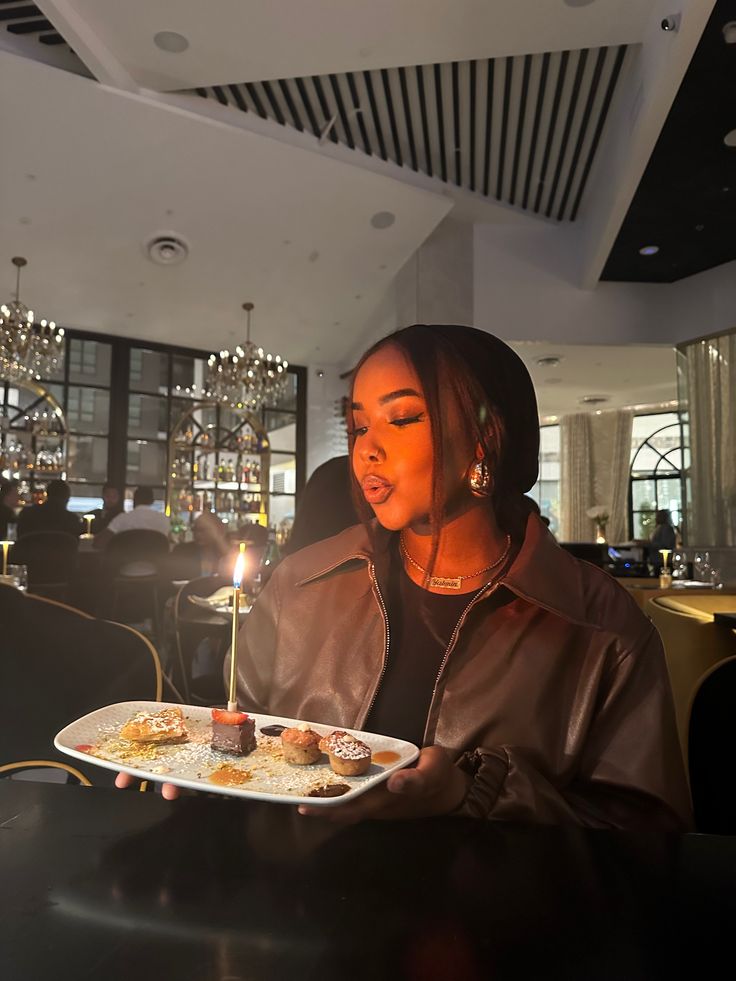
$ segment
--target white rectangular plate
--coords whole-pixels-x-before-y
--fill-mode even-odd
[[[101,708],[66,726],[54,739],[55,747],[65,754],[107,769],[124,772],[141,779],[169,783],[195,790],[274,802],[328,807],[341,805],[386,779],[394,771],[406,766],[418,757],[419,749],[411,743],[383,735],[345,729],[369,745],[374,755],[384,753],[395,754],[396,758],[384,763],[373,763],[364,776],[347,777],[333,773],[325,753],[317,763],[307,766],[292,765],[283,759],[280,737],[264,736],[261,727],[272,725],[295,726],[305,722],[320,735],[330,734],[337,727],[301,720],[250,713],[256,725],[257,749],[243,757],[210,749],[211,711],[209,707],[180,705],[189,735],[188,743],[172,745],[135,744],[119,738],[120,729],[136,712],[157,710],[175,704],[146,701],[128,701]],[[209,776],[225,764],[247,771],[250,776],[242,786],[223,786],[210,781]],[[312,789],[331,784],[344,784],[350,787],[342,796],[329,798],[308,796]]]

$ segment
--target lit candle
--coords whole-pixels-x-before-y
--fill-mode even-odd
[[[3,553],[3,576],[7,576],[7,565],[8,553],[10,546],[13,543],[10,541],[2,541]]]
[[[228,711],[237,711],[236,682],[237,644],[239,625],[240,594],[245,560],[244,549],[240,550],[236,561],[233,576],[233,609],[231,651],[230,679]]]
[[[87,523],[86,535],[89,537],[91,534],[91,526],[95,516],[94,514],[84,514],[84,519]]]

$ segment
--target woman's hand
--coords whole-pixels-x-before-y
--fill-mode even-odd
[[[336,823],[352,823],[369,819],[405,819],[432,816],[450,813],[461,804],[469,788],[471,778],[453,765],[447,752],[439,746],[431,746],[421,750],[416,767],[399,770],[392,774],[386,782],[363,794],[353,801],[342,806],[328,808],[299,805],[299,814],[321,817]]]
[[[137,779],[126,773],[121,772],[117,774],[115,781],[115,786],[120,789],[125,789],[133,785]],[[163,797],[168,800],[176,800],[180,795],[180,788],[172,784],[163,783],[161,792]]]

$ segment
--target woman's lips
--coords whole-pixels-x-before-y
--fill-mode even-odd
[[[393,485],[382,479],[376,476],[368,476],[362,480],[362,488],[364,496],[367,502],[372,505],[384,503],[393,491]]]

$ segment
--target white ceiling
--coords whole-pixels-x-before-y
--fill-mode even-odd
[[[0,164],[0,297],[13,292],[11,255],[27,255],[22,294],[40,314],[79,328],[210,349],[229,345],[243,334],[241,302],[255,302],[254,338],[295,362],[339,364],[365,331],[367,314],[385,298],[398,271],[448,212],[468,222],[494,222],[519,231],[518,248],[534,253],[542,277],[559,277],[559,254],[588,277],[618,229],[714,0],[677,0],[683,16],[680,32],[661,33],[660,17],[673,12],[668,0],[341,0],[125,0],[35,0],[97,81],[38,63],[58,48],[35,56],[28,35],[0,37],[0,92],[18,94],[0,104],[0,125],[12,147]],[[317,141],[314,137],[202,99],[154,92],[231,83],[631,44],[581,210],[580,230],[562,237],[540,258],[531,248],[540,220],[382,161]],[[607,407],[673,399],[674,368],[667,348],[613,347],[521,346],[524,358],[563,353],[559,369],[532,369],[545,416],[574,410],[582,394],[609,394]],[[179,267],[161,268],[146,259],[142,243],[160,232],[175,232],[190,244],[190,258]],[[158,31],[176,31],[188,37],[189,48],[179,56],[160,51],[152,41]],[[369,218],[381,210],[396,214],[394,226],[379,232]],[[515,302],[519,283],[499,283],[499,306]],[[595,337],[596,294],[590,292],[590,334]],[[520,288],[536,289],[532,276]]]
[[[23,296],[40,314],[77,327],[208,349],[226,347],[243,336],[242,301],[255,302],[254,339],[292,361],[305,363],[322,356],[339,362],[374,304],[400,268],[452,206],[445,197],[274,140],[112,90],[87,79],[0,52],[0,90],[22,92],[24,97],[3,105],[2,131],[13,136],[18,152],[4,154],[0,192],[1,294],[10,295],[14,282],[11,255],[25,255],[30,263],[23,277]],[[157,267],[144,254],[143,244],[154,234],[167,231],[179,234],[190,246],[190,258],[176,267]],[[371,216],[384,210],[397,216],[394,225],[381,231],[371,226]]]
[[[596,0],[585,5],[564,0],[332,0],[219,0],[206,4],[196,0],[88,0],[37,0],[39,6],[64,34],[58,15],[73,23],[82,24],[140,85],[161,90],[355,70],[633,43],[640,41],[650,12],[651,0]],[[165,53],[155,46],[153,36],[160,31],[174,31],[189,39],[189,49],[179,54]]]
[[[661,345],[567,345],[544,342],[510,342],[529,369],[537,394],[540,417],[545,418],[580,412],[665,403],[677,399],[675,350]],[[608,401],[592,407],[581,404],[580,399],[587,395],[608,396]],[[561,358],[558,366],[539,366],[538,359],[553,356]]]

